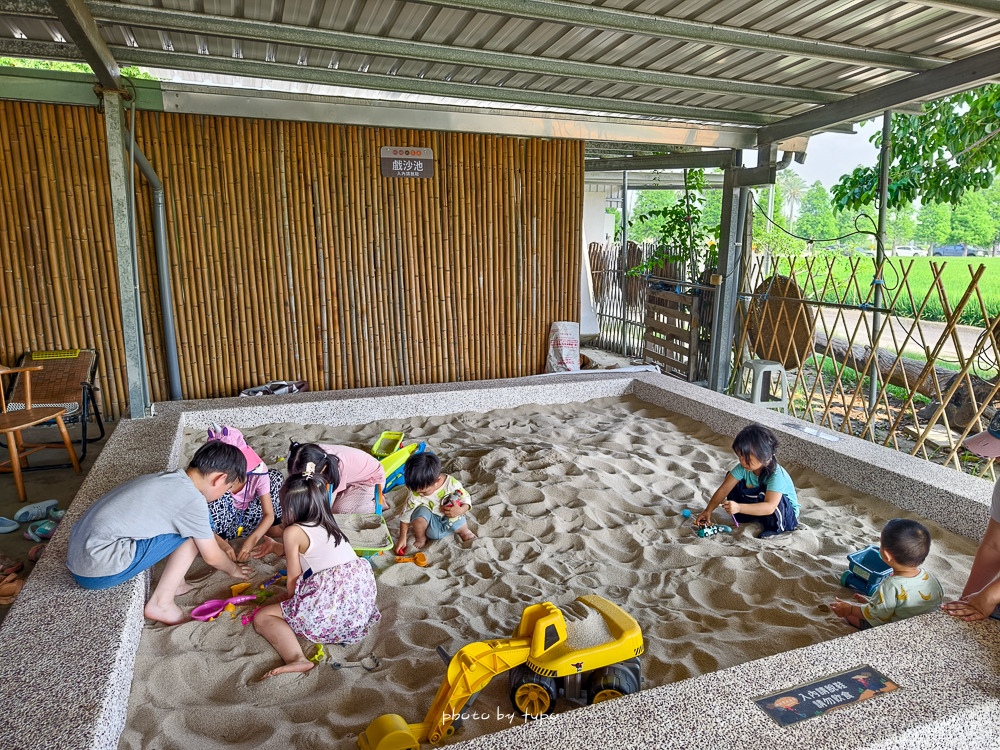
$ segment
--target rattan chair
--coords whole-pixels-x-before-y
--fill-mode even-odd
[[[81,468],[63,419],[66,409],[60,406],[34,406],[32,399],[31,373],[43,371],[42,366],[8,368],[0,365],[0,376],[9,375],[23,382],[24,399],[18,409],[10,409],[7,400],[0,389],[0,430],[6,437],[10,459],[0,463],[0,471],[14,474],[19,499],[23,502],[27,500],[21,469],[27,468],[27,457],[41,450],[65,448],[70,457],[72,467],[80,474]],[[25,429],[54,419],[62,436],[62,443],[25,443],[19,434]]]
[[[31,381],[33,407],[53,407],[66,409],[63,418],[65,423],[81,422],[81,438],[72,442],[81,444],[80,462],[86,458],[87,444],[104,438],[105,430],[95,384],[97,368],[97,351],[93,349],[28,352],[21,357],[17,364],[18,368],[42,367],[41,371],[35,371]],[[15,377],[7,394],[7,411],[12,412],[26,408],[26,377]],[[88,438],[89,411],[91,412],[100,434],[94,438]],[[62,464],[63,469],[70,464]]]

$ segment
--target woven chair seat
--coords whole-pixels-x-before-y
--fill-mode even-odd
[[[33,408],[57,408],[65,411],[66,416],[72,416],[81,409],[81,404],[77,401],[66,403],[43,403],[37,402],[33,399]],[[26,404],[22,402],[18,403],[8,403],[8,412],[24,411]]]

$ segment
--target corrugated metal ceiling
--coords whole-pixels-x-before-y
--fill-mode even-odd
[[[250,65],[259,78],[294,79],[371,90],[399,91],[429,101],[448,95],[470,102],[496,101],[533,112],[549,98],[553,107],[658,119],[669,118],[727,124],[763,125],[989,49],[1000,48],[1000,3],[945,1],[851,0],[461,0],[153,0],[147,3],[86,2],[119,63],[245,75]],[[80,57],[44,0],[0,0],[0,37],[9,40],[2,50],[10,55],[18,43],[45,43],[68,58]],[[345,32],[334,37],[308,36],[318,30]],[[664,29],[659,21],[693,22]],[[263,22],[252,27],[235,23],[242,19]],[[569,70],[558,65],[570,62],[584,64]],[[586,15],[615,10],[606,18]],[[656,74],[680,75],[677,79],[656,78]]]

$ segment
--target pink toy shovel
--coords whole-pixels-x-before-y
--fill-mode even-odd
[[[250,595],[243,595],[222,599],[210,600],[197,607],[192,611],[191,616],[194,620],[209,621],[220,615],[228,604],[238,605],[257,599],[256,595],[252,594]]]

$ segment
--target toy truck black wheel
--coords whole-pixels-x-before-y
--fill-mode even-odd
[[[594,670],[591,675],[588,687],[588,703],[595,704],[640,691],[640,674],[639,661],[637,657],[618,664],[612,665]]]
[[[557,692],[555,679],[551,677],[540,675],[524,665],[520,665],[510,672],[510,700],[515,709],[528,718],[537,718],[550,713],[554,710]]]

